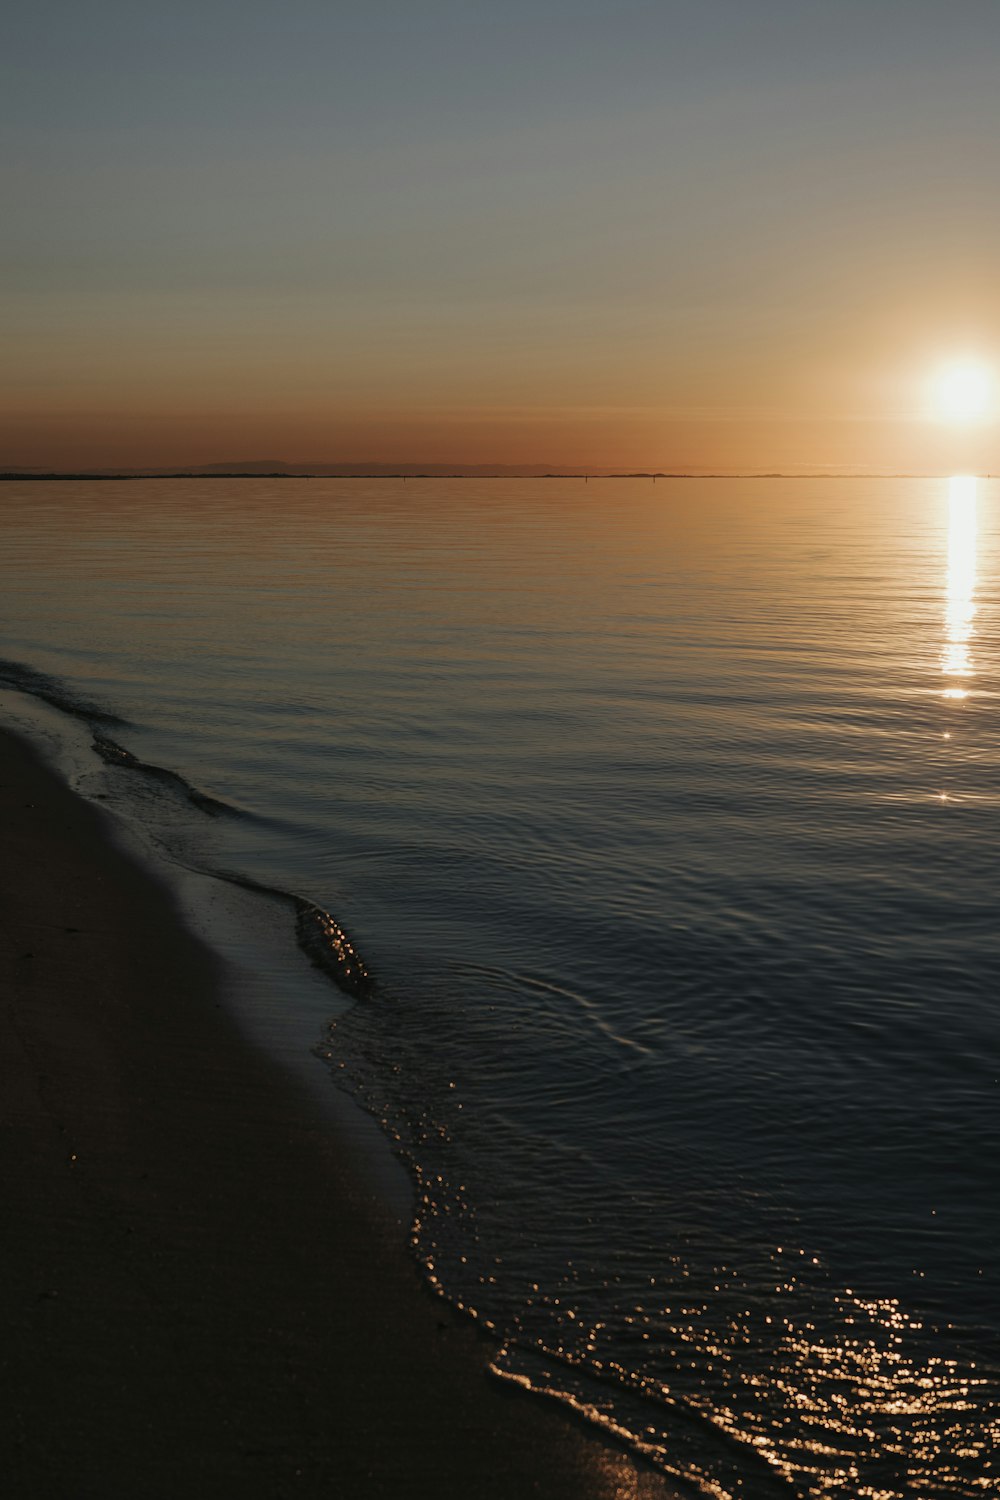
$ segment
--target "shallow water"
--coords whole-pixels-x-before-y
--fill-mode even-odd
[[[419,1180],[416,1251],[445,1292],[498,1332],[497,1373],[564,1395],[619,1431],[699,1494],[734,1496],[973,1497],[996,1484],[999,1300],[994,1262],[1000,1061],[995,1014],[1000,936],[995,914],[1000,838],[996,510],[1000,486],[942,481],[242,481],[0,485],[5,656],[126,721],[99,732],[240,813],[208,817],[167,783],[94,760],[76,779],[148,823],[175,858],[290,890],[336,915],[378,981],[375,995],[347,1010],[331,989],[330,1068],[382,1121]],[[314,1015],[316,983],[303,964],[303,1015]],[[297,1000],[275,986],[275,1010]]]

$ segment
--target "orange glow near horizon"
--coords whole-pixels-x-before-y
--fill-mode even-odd
[[[477,465],[604,471],[846,473],[950,475],[961,467],[984,474],[1000,470],[1000,427],[988,424],[960,425],[902,417],[890,420],[679,416],[653,410],[473,410],[329,409],[248,403],[244,410],[221,409],[207,396],[201,407],[141,409],[111,400],[94,410],[12,409],[0,416],[0,468],[18,466],[58,470],[173,467],[232,462]]]

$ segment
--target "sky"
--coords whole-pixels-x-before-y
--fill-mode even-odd
[[[991,425],[955,430],[927,419],[927,373],[952,356],[1000,360],[1000,203],[998,184],[1000,5],[992,0],[259,0],[8,0],[2,27],[0,107],[5,139],[0,464],[61,467],[261,460],[495,463],[668,469],[941,470],[1000,467],[1000,435]]]

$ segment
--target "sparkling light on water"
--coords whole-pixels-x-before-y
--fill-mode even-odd
[[[948,501],[949,517],[945,625],[942,672],[949,677],[968,677],[974,674],[971,645],[974,632],[977,555],[977,480],[970,476],[956,476],[950,480]],[[946,697],[967,697],[967,689],[950,683],[945,690]]]

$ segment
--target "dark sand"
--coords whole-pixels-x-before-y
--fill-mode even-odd
[[[18,740],[0,735],[0,799],[5,821],[0,876],[0,1214],[0,1486],[7,1500],[172,1497],[451,1497],[574,1500],[666,1496],[664,1484],[555,1407],[501,1385],[486,1374],[488,1343],[425,1290],[399,1236],[330,1129],[276,1067],[245,1044],[217,1002],[212,957],[182,929],[164,890],[107,843],[100,814],[65,789]]]

